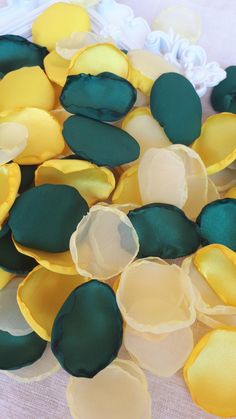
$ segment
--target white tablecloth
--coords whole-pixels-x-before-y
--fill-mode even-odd
[[[10,379],[3,374],[0,375],[0,419],[71,419],[65,397],[65,391],[69,375],[61,371],[52,377],[38,383],[20,384]],[[236,63],[236,52],[235,48],[236,32],[236,0],[187,0],[183,3],[196,9],[202,17],[203,25],[202,35],[199,42],[206,50],[210,61],[219,61],[223,67]],[[152,374],[147,374],[148,381],[153,403],[153,410],[152,419],[209,419],[215,417],[205,413],[193,405],[189,394],[185,387],[181,372],[168,379],[155,378]],[[155,17],[160,10],[170,5],[176,4],[178,0],[123,0],[122,2],[132,6],[137,16],[142,15],[150,21]],[[205,115],[211,114],[212,110],[205,99],[204,103]]]

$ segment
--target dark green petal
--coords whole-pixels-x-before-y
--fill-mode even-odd
[[[9,332],[0,331],[0,369],[5,370],[14,370],[22,368],[31,364],[38,360],[42,355],[46,347],[47,342],[41,339],[37,334],[33,332],[29,334],[22,336],[14,336],[8,333]]]
[[[185,215],[183,211],[173,205],[165,204],[157,204],[153,203],[136,209],[129,212],[128,215],[138,235],[140,244],[139,257],[146,257],[153,256],[160,257],[164,259],[173,259],[185,256],[195,252],[200,245],[200,238],[196,224],[189,220]]]
[[[57,185],[45,184],[31,189],[20,195],[16,200],[10,212],[9,224],[13,234],[14,240],[20,244],[29,248],[53,252],[63,252],[69,250],[69,241],[72,234],[75,230],[79,222],[88,211],[88,206],[86,202],[75,188],[64,185]]]
[[[122,118],[132,109],[137,97],[136,91],[130,83],[125,79],[111,73],[102,73],[96,76],[85,74],[81,74],[73,76],[69,76],[61,94],[60,100],[63,107],[69,112],[75,114],[82,115],[102,121],[116,121]]]
[[[205,244],[211,244],[216,243],[224,245],[228,247],[234,251],[236,251],[236,199],[228,198],[227,199],[217,200],[205,206],[202,210],[196,221],[199,226],[201,235],[203,239]]]
[[[101,166],[115,167],[135,160],[139,157],[140,149],[139,145],[135,139],[126,132],[121,129],[111,125],[103,123],[99,121],[82,116],[76,116],[78,115],[69,117],[64,123],[63,132],[64,138],[72,151],[86,160]]]
[[[4,35],[0,37],[0,72],[5,74],[11,71],[16,70],[22,67],[41,66],[39,67],[44,68],[43,61],[48,52],[46,48],[37,45],[20,36],[12,35]]]
[[[219,112],[227,112],[236,113],[236,66],[231,66],[225,69],[227,75],[226,79],[220,82],[217,86],[213,88],[211,96],[211,102],[214,109]]]
[[[32,258],[22,254],[18,252],[12,240],[12,235],[11,231],[6,229],[5,234],[0,236],[0,267],[6,271],[18,275],[24,275],[31,271],[38,263]]]
[[[151,91],[150,104],[152,115],[160,124],[164,129],[166,134],[171,142],[175,144],[180,144],[189,145],[200,136],[201,130],[201,125],[202,111],[200,99],[191,83],[182,75],[175,73],[165,73],[156,80]]]
[[[111,363],[116,358],[122,343],[122,318],[116,302],[116,298],[112,289],[107,285],[96,280],[92,280],[76,288],[67,299],[60,310],[55,320],[52,331],[51,342],[51,347],[54,354],[64,369],[74,376],[91,378]]]
[[[19,193],[23,193],[24,192],[32,186],[34,186],[34,180],[35,170],[37,169],[37,165],[32,165],[22,166],[21,164],[20,168],[21,172],[21,182],[19,190]]]

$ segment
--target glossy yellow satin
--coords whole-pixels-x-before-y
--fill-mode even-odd
[[[52,253],[34,249],[27,248],[14,241],[16,247],[19,252],[31,257],[35,259],[40,265],[53,272],[59,273],[67,275],[76,275],[78,274],[74,263],[71,256],[70,251],[59,253]]]
[[[48,112],[44,110],[36,108],[25,108],[14,111],[0,114],[0,122],[16,122],[26,126],[28,130],[29,135],[26,147],[21,154],[14,159],[18,164],[27,165],[39,164],[62,153],[65,143],[62,135],[60,123]]]
[[[227,190],[227,193],[225,194],[225,198],[232,198],[236,199],[236,187],[231,188],[228,192]],[[235,179],[236,177],[236,172],[235,174]]]
[[[236,328],[223,328],[217,329],[205,335],[197,344],[193,350],[186,363],[184,369],[184,375],[185,381],[190,391],[193,401],[200,407],[209,413],[217,416],[226,417],[236,417],[236,379]]]
[[[21,180],[21,174],[19,166],[15,163],[10,163],[12,164],[7,164],[0,166],[0,192],[1,190],[0,197],[0,227],[8,215],[8,213],[12,206],[17,196],[17,195]]]
[[[10,273],[0,268],[0,290],[2,290],[8,283],[8,282],[14,278],[15,274]]]
[[[40,67],[36,66],[34,67],[24,67],[8,73],[0,82],[0,111],[11,110],[27,107],[35,107],[47,110],[53,109],[55,101],[55,93],[53,87],[44,72]]]
[[[218,244],[214,244],[202,248],[197,251],[193,258],[193,262],[197,269],[203,276],[207,282],[210,286],[226,305],[236,306],[236,253],[228,248],[222,245]]]
[[[58,40],[70,36],[74,32],[85,32],[90,30],[90,21],[88,13],[84,8],[77,4],[71,4],[59,2],[50,6],[39,15],[35,20],[32,27],[32,33],[33,41],[38,44],[46,47],[50,52],[54,49]]]
[[[120,178],[116,189],[114,193],[112,198],[112,202],[115,204],[122,204],[133,203],[138,205],[142,205],[141,197],[140,195],[138,181],[138,167],[139,166],[135,165],[128,169],[122,174]]]
[[[82,49],[72,58],[69,70],[69,74],[72,75],[83,73],[95,75],[105,71],[110,72],[127,79],[129,77],[130,69],[130,63],[128,57],[119,49],[115,45],[107,43],[90,45]]]
[[[108,169],[104,167],[99,167],[87,161],[73,160],[67,159],[69,160],[50,160],[41,165],[37,170],[35,176],[35,182],[37,186],[47,183],[54,184],[63,184],[71,186],[77,189],[90,206],[91,205],[98,201],[107,199],[115,187],[115,179],[113,173]]]
[[[46,73],[49,79],[53,82],[62,87],[64,86],[67,78],[70,64],[70,61],[63,58],[59,55],[57,53],[54,49],[45,57],[44,61],[44,65]]]
[[[87,280],[79,275],[68,276],[50,271],[41,266],[37,266],[23,281],[18,288],[17,297],[17,301],[22,314],[28,323],[37,334],[43,339],[49,341],[51,340],[51,332],[54,320],[59,310],[64,302],[72,291]]]
[[[213,174],[222,170],[231,164],[236,158],[236,115],[231,113],[221,113],[209,117],[202,126],[201,136],[193,143],[192,147],[200,156],[206,166],[208,174]]]

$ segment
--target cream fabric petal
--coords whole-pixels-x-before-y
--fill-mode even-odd
[[[36,381],[40,381],[52,375],[57,372],[60,368],[60,364],[58,363],[51,350],[50,345],[47,346],[41,358],[40,358],[34,363],[28,366],[21,368],[17,370],[8,371],[3,369],[1,372],[17,381],[25,383],[30,382]]]
[[[181,329],[166,335],[148,335],[139,333],[127,326],[124,333],[124,345],[130,354],[142,368],[146,369],[157,376],[166,377],[174,375],[183,365],[193,348],[193,334],[191,328],[187,328]]]
[[[138,176],[140,192],[143,203],[147,204],[155,202],[175,205],[180,208],[183,208],[186,202],[188,197],[186,173],[184,162],[182,160],[176,153],[169,148],[165,148],[159,149],[151,148],[144,154],[140,162],[138,170]]]
[[[7,332],[15,336],[22,336],[28,334],[32,332],[31,328],[22,315],[18,305],[16,296],[18,287],[24,278],[13,278],[0,292],[0,330]]]
[[[29,135],[27,127],[22,124],[17,123],[13,122],[7,122],[3,123],[0,123],[0,165],[4,164],[16,158],[26,148],[27,142]]]
[[[207,199],[207,203],[210,203],[218,199],[220,199],[220,195],[214,182],[208,177],[208,190]]]
[[[76,230],[71,237],[70,246],[71,255],[74,262],[79,273],[84,276],[103,280],[111,278],[119,273],[130,263],[134,260],[138,253],[139,249],[139,243],[137,234],[128,217],[122,212],[112,206],[96,205],[91,208],[89,213],[82,220],[78,225]]]
[[[194,294],[189,276],[179,267],[175,265],[164,265],[155,258],[151,260],[141,259],[133,263],[125,269],[121,275],[120,281],[117,292],[117,303],[126,322],[130,327],[140,332],[153,333],[169,333],[175,330],[181,329],[190,325],[195,321],[196,315],[194,307]]]
[[[145,151],[153,147],[161,148],[162,147],[167,147],[171,145],[171,143],[165,133],[164,130],[156,120],[152,117],[150,109],[146,107],[141,107],[133,110],[127,114],[122,123],[122,129],[127,132],[136,139],[140,146],[140,159],[145,152]],[[130,165],[125,165],[126,167]]]
[[[169,150],[173,151],[180,157],[184,164],[186,173],[186,179],[187,183],[188,195],[187,200],[183,208],[183,210],[187,216],[191,219],[195,219],[198,215],[203,207],[207,204],[208,180],[205,166],[199,155],[188,147],[184,145],[177,144],[169,147]]]
[[[236,186],[236,176],[234,170],[232,170],[228,168],[225,169],[219,172],[209,176],[209,177],[215,184],[219,192],[224,192],[231,188],[231,187]]]
[[[134,107],[138,108],[142,107],[146,107],[148,106],[150,101],[150,97],[146,95],[138,89],[137,90],[137,97]]]
[[[162,31],[167,32],[171,29],[182,37],[187,39],[191,42],[196,42],[200,38],[201,34],[201,19],[199,15],[192,9],[180,4],[175,5],[175,6],[162,10],[158,16],[154,20],[152,26],[153,30],[158,30]]]
[[[107,38],[101,36],[91,32],[73,32],[70,37],[61,39],[56,43],[56,47],[55,49],[58,55],[67,60],[71,60],[73,57],[80,49],[93,44],[108,42],[110,43],[114,42],[111,37]]]
[[[133,368],[130,360],[130,368],[127,363],[122,365],[120,360],[115,361],[99,373],[93,379],[89,379],[70,377],[69,384],[67,390],[67,399],[71,414],[73,418],[90,419],[151,419],[151,399],[146,386],[140,380],[137,375],[132,373]],[[139,376],[143,375],[143,381],[144,376],[140,369]]]

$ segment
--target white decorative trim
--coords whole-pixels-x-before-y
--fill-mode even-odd
[[[127,5],[118,3],[114,0],[101,0],[98,4],[88,9],[92,24],[92,30],[103,37],[112,37],[116,43],[120,48],[129,50],[134,49],[147,49],[158,55],[162,55],[165,59],[181,68],[183,73],[192,83],[200,97],[206,93],[208,88],[216,85],[226,77],[226,72],[221,68],[217,62],[207,62],[207,56],[205,50],[200,46],[192,44],[186,39],[182,38],[171,30],[167,33],[159,31],[152,31],[146,20],[140,17],[135,17],[133,10]],[[50,5],[55,3],[59,0],[9,0],[9,4],[5,9],[1,9],[0,24],[0,34],[9,33],[13,33],[30,38],[31,32],[31,26],[34,19],[46,8]],[[79,3],[79,0],[63,0],[67,2]],[[16,15],[16,4],[20,7]],[[33,2],[35,9],[31,10]]]

